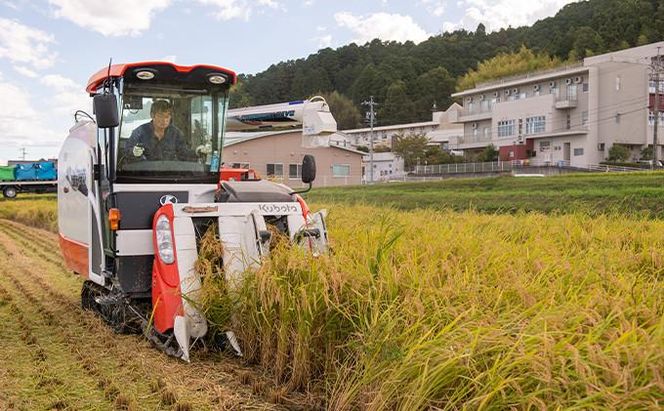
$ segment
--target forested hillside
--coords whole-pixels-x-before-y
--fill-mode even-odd
[[[336,49],[326,48],[306,58],[281,62],[256,75],[242,75],[238,86],[233,93],[232,101],[233,107],[269,103],[304,98],[320,92],[327,93],[334,91],[350,99],[359,110],[360,103],[372,94],[379,103],[378,122],[383,125],[430,119],[430,111],[434,101],[439,108],[446,108],[451,102],[450,94],[456,90],[458,80],[471,69],[476,69],[479,63],[502,53],[517,52],[524,45],[538,55],[545,53],[558,61],[576,60],[589,55],[602,53],[654,42],[664,39],[664,0],[590,0],[567,5],[554,16],[537,22],[529,27],[509,28],[488,34],[481,23],[474,32],[461,30],[432,37],[420,44],[376,41],[362,45],[350,44]]]

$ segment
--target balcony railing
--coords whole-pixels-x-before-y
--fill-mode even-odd
[[[473,116],[485,114],[489,115],[492,111],[492,104],[484,105],[473,105],[472,108],[467,106],[463,107],[459,114],[461,116]]]
[[[459,136],[457,142],[459,144],[487,143],[491,142],[491,138],[492,134],[490,131],[485,133],[479,133],[476,135],[469,135]]]
[[[574,108],[577,106],[578,102],[578,96],[576,95],[564,95],[566,96],[562,96],[556,97],[555,106],[556,109],[563,109]]]

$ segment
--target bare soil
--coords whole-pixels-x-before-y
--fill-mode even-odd
[[[157,350],[140,335],[117,335],[96,316],[80,307],[80,292],[82,279],[67,270],[60,256],[56,234],[7,220],[0,220],[0,320],[2,324],[0,339],[0,409],[5,410],[187,410],[264,410],[296,408],[296,402],[277,394],[279,390],[256,370],[225,354],[197,350],[190,364],[168,357]]]

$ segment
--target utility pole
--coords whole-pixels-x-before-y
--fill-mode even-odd
[[[660,74],[662,70],[662,67],[660,55],[660,47],[657,47],[657,58],[651,65],[651,78],[653,78],[655,89],[654,107],[653,110],[654,116],[653,139],[653,161],[652,168],[657,168],[659,159],[658,140],[658,128],[660,108]]]
[[[19,149],[20,154],[22,162],[26,160],[27,150],[25,147],[23,147]]]
[[[368,105],[369,109],[368,116],[370,124],[370,145],[369,149],[370,161],[370,183],[373,184],[374,180],[373,158],[374,148],[374,130],[375,112],[374,108],[377,104],[374,100],[373,96],[370,96],[370,100],[362,102],[362,105]]]

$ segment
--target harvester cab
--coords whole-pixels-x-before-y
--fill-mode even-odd
[[[95,311],[118,332],[145,332],[154,343],[169,354],[188,360],[190,345],[207,334],[208,324],[197,303],[202,280],[195,268],[201,238],[212,226],[223,246],[223,271],[230,288],[237,286],[245,274],[259,266],[269,252],[273,233],[278,232],[288,237],[293,245],[304,247],[314,253],[324,253],[328,249],[324,212],[311,213],[301,196],[289,187],[256,178],[252,170],[223,169],[221,165],[229,89],[236,81],[236,73],[221,67],[202,65],[183,67],[162,61],[108,66],[91,77],[86,90],[93,98],[95,119],[80,120],[72,127],[59,155],[58,198],[58,219],[61,249],[68,267],[85,278],[81,297],[83,307]],[[320,110],[317,138],[337,129],[328,110]],[[313,156],[303,154],[302,181],[310,186],[316,174]],[[228,335],[233,345],[234,338],[230,329]]]

